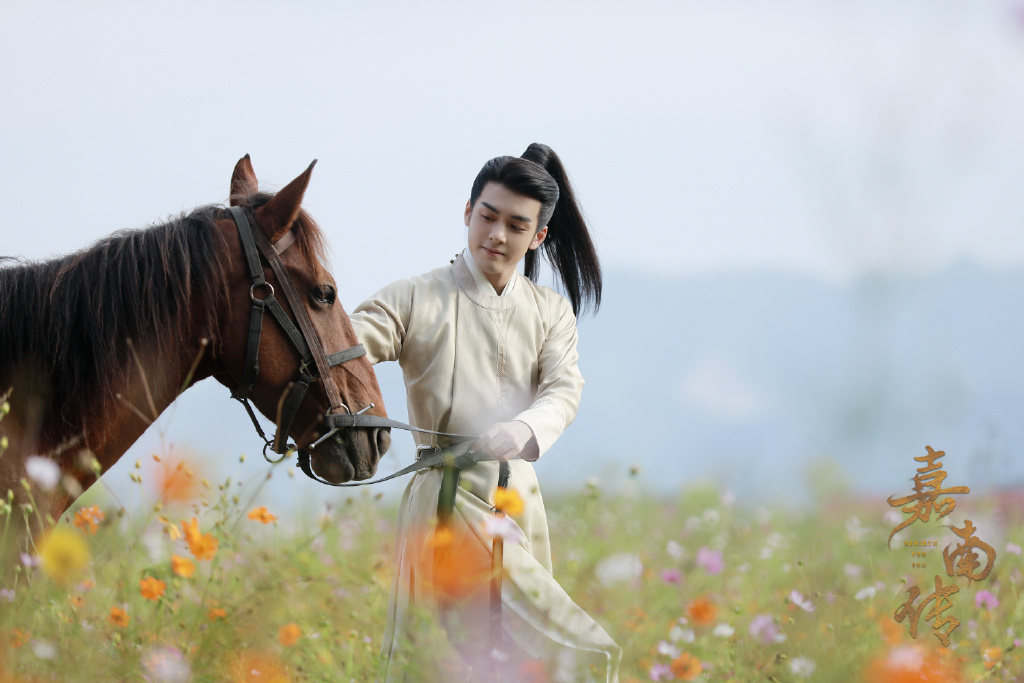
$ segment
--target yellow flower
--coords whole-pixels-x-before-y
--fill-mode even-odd
[[[211,608],[208,612],[208,618],[212,621],[218,618],[225,619],[227,615],[226,610],[222,608]]]
[[[104,520],[105,516],[97,504],[86,508],[81,508],[75,514],[73,523],[85,533],[90,534],[95,534],[98,529],[98,524]]]
[[[112,607],[108,616],[108,621],[112,624],[119,627],[127,627],[130,620],[130,618],[124,609],[115,606]]]
[[[89,563],[90,557],[88,547],[79,535],[65,527],[57,527],[41,541],[39,548],[39,555],[42,569],[45,575],[52,581],[60,585],[67,585],[83,571]]]
[[[292,645],[299,640],[302,634],[300,627],[294,623],[290,623],[283,626],[279,630],[279,641],[281,645],[286,647]]]
[[[162,516],[158,516],[157,520],[164,526],[164,530],[172,542],[182,538],[182,532],[178,529],[177,525],[171,522],[166,518]]]
[[[145,599],[154,601],[163,596],[166,588],[166,582],[150,577],[145,577],[140,582],[140,592]]]
[[[1001,648],[995,647],[986,647],[982,652],[984,664],[985,668],[993,668],[998,663],[1001,658],[1003,653]]]
[[[679,657],[672,661],[670,666],[672,671],[676,678],[686,681],[693,681],[702,671],[702,667],[700,661],[695,657],[687,653],[682,653]]]
[[[497,487],[495,492],[494,501],[494,507],[508,515],[513,517],[522,514],[524,507],[524,503],[519,493],[514,489],[509,489],[502,487]]]
[[[172,553],[171,560],[173,573],[184,578],[189,578],[195,573],[195,565],[189,558],[173,554]]]
[[[269,512],[266,506],[260,506],[252,509],[248,514],[248,519],[260,521],[264,524],[268,524],[279,519],[274,515]]]

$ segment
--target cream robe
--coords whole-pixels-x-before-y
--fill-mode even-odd
[[[543,455],[575,416],[583,384],[577,365],[575,317],[566,298],[515,273],[499,297],[464,251],[448,266],[388,285],[360,305],[350,318],[372,364],[397,359],[403,369],[411,424],[438,431],[477,435],[499,422],[519,420],[530,426]],[[526,538],[520,543],[505,542],[502,592],[504,641],[510,649],[547,661],[555,678],[574,677],[594,664],[606,682],[616,681],[621,651],[605,631],[571,600],[552,577],[547,522],[535,472],[531,463],[512,459],[509,485],[524,497],[525,511],[516,520]],[[406,488],[399,511],[395,556],[396,565],[382,653],[387,660],[386,681],[431,680],[439,674],[407,669],[402,662],[416,656],[415,609],[437,610],[423,584],[432,550],[417,532],[434,523],[441,480],[440,468],[417,472]],[[462,474],[453,525],[473,536],[489,554],[492,540],[482,531],[485,518],[495,515],[492,506],[498,471],[497,462],[483,462]],[[446,438],[414,433],[416,444],[424,446],[449,446]],[[453,615],[442,613],[441,620],[452,634]],[[486,646],[486,629],[475,641]]]

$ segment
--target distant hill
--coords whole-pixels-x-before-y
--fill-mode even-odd
[[[660,492],[672,492],[696,478],[712,477],[728,485],[740,496],[762,499],[790,498],[805,490],[808,467],[822,456],[838,459],[850,486],[887,495],[908,490],[918,456],[929,446],[946,451],[947,485],[966,484],[975,488],[1024,481],[1024,323],[1024,269],[990,270],[963,263],[926,276],[889,279],[868,278],[842,286],[798,276],[775,274],[724,274],[666,279],[608,272],[601,314],[579,321],[581,367],[587,383],[578,419],[537,466],[547,492],[576,487],[591,476],[613,485],[633,463],[641,466],[640,484]],[[229,401],[226,388],[208,380],[185,394],[163,423],[168,441],[200,449],[224,472],[232,471],[240,453],[249,454],[239,476],[262,472],[258,441],[241,407]],[[390,415],[405,420],[405,398],[399,367],[377,368]],[[127,480],[126,467],[158,449],[158,434],[148,433],[109,479],[115,487]],[[273,494],[315,500],[351,495],[324,491],[302,478]],[[382,472],[396,469],[411,457],[411,438],[397,433],[392,452],[381,465]],[[403,483],[381,489],[396,496]]]

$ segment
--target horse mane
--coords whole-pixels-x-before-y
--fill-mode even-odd
[[[42,419],[42,432],[58,440],[80,434],[89,415],[104,414],[111,406],[135,363],[169,358],[168,353],[185,353],[180,340],[214,332],[221,309],[229,305],[225,265],[216,259],[223,238],[214,221],[229,216],[221,206],[207,205],[157,226],[119,231],[78,252],[44,262],[26,262],[10,257],[0,257],[0,382],[0,396],[16,381],[29,393],[40,392],[47,403]],[[305,259],[323,270],[325,261],[325,240],[317,224],[303,211],[299,212],[296,245]],[[244,205],[255,210],[274,195],[259,193],[245,199]],[[217,350],[219,339],[210,339],[212,349]]]
[[[158,226],[117,232],[81,251],[45,262],[18,262],[0,268],[0,381],[31,382],[34,391],[41,391],[47,403],[41,426],[45,434],[65,436],[81,430],[87,414],[107,408],[135,362],[132,346],[140,353],[156,352],[158,359],[196,331],[193,326],[214,321],[218,303],[225,299],[226,287],[223,265],[217,261],[215,218],[222,209],[208,205]],[[206,319],[190,313],[197,302]]]

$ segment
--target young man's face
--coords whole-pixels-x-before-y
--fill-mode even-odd
[[[501,184],[487,183],[473,207],[467,202],[465,213],[465,223],[468,227],[468,245],[474,261],[495,288],[500,293],[513,275],[518,264],[530,249],[536,249],[546,238],[547,226],[537,226],[541,201],[512,192]]]

